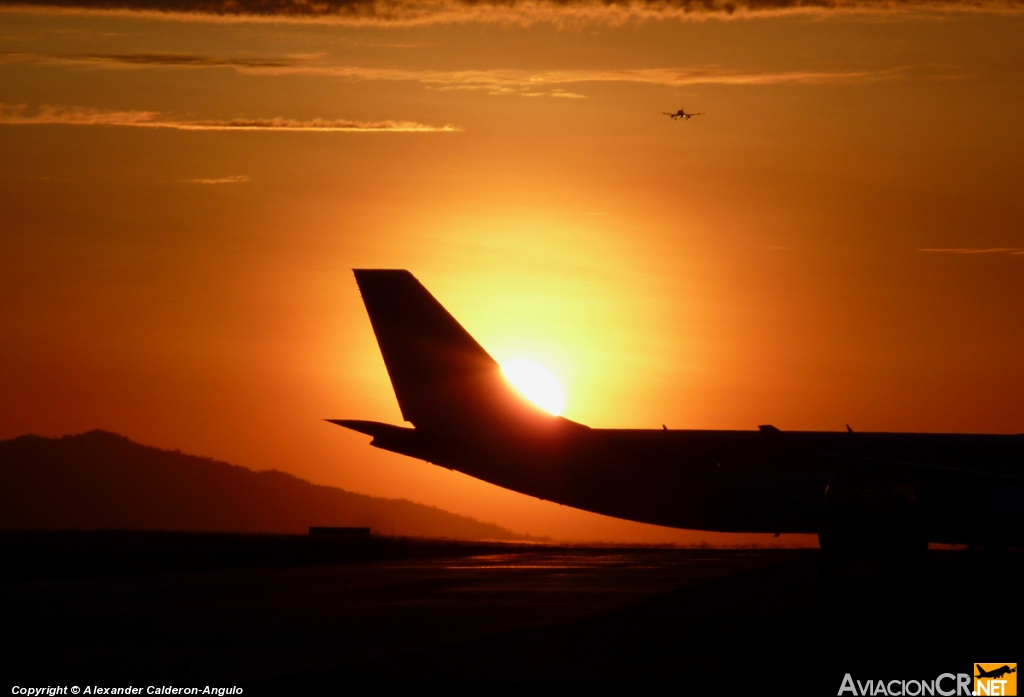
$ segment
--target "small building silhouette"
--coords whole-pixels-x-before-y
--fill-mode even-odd
[[[309,526],[309,538],[328,540],[369,540],[371,533],[371,528],[367,527],[341,527],[319,526]]]

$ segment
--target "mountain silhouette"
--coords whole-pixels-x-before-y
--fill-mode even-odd
[[[28,435],[0,442],[0,530],[94,530],[103,529],[271,533],[306,533],[309,526],[368,526],[376,533],[410,536],[500,540],[526,539],[504,528],[411,501],[379,498],[314,484],[277,470],[258,472],[211,459],[145,446],[113,433],[96,430],[78,435],[50,438]]]

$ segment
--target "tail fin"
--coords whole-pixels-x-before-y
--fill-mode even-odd
[[[375,270],[357,269],[354,273],[404,419],[423,429],[440,430],[517,422],[556,419],[526,401],[504,379],[499,365],[444,308],[411,273],[405,270]]]

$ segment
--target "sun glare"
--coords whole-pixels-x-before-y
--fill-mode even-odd
[[[554,415],[560,415],[564,406],[564,398],[561,386],[553,374],[544,367],[534,362],[525,360],[515,360],[502,365],[502,370],[507,380],[530,401],[546,411]]]

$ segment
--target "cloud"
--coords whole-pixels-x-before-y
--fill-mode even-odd
[[[230,58],[221,58],[199,55],[179,54],[143,53],[134,54],[101,54],[76,56],[77,60],[89,62],[108,63],[117,63],[144,67],[151,66],[195,67],[199,68],[224,67],[259,69],[269,69],[286,67],[293,62],[288,59]]]
[[[184,182],[189,183],[212,185],[239,183],[244,183],[250,181],[250,176],[246,175],[231,175],[226,177],[216,178],[200,178],[183,180]]]
[[[918,249],[919,252],[930,253],[942,253],[962,255],[997,254],[1024,255],[1024,247],[995,247],[991,248],[926,248]]]
[[[639,83],[675,87],[708,84],[729,85],[818,84],[895,78],[904,73],[904,68],[881,71],[819,71],[749,72],[715,68],[671,68],[531,71],[510,69],[486,70],[440,71],[359,68],[335,68],[333,74],[356,80],[412,80],[441,89],[480,89],[493,93],[535,91],[546,88],[551,89],[563,86],[599,83]]]
[[[279,71],[289,71],[323,57],[319,54],[274,58],[221,57],[196,54],[168,53],[75,54],[50,54],[19,52],[0,52],[0,64],[29,63],[47,65],[66,65],[89,66],[110,69],[155,68],[163,67],[184,69],[191,68],[230,68],[240,71],[250,71],[275,74]]]
[[[0,125],[63,125],[86,126],[113,126],[168,129],[188,131],[268,131],[291,132],[453,132],[461,129],[450,125],[438,127],[411,121],[388,120],[368,122],[322,119],[300,120],[281,118],[213,120],[179,120],[163,118],[159,112],[147,111],[109,111],[90,108],[44,105],[32,111],[27,105],[12,105],[0,104]]]
[[[830,84],[898,79],[910,76],[957,77],[947,66],[909,66],[878,70],[789,71],[764,72],[732,70],[718,67],[674,68],[550,70],[494,69],[476,70],[440,70],[331,65],[319,63],[320,56],[289,58],[242,58],[160,53],[56,55],[52,54],[0,53],[0,62],[28,62],[55,65],[78,65],[108,69],[165,68],[190,69],[228,68],[247,75],[306,75],[330,77],[351,81],[399,81],[416,82],[437,90],[477,90],[495,94],[513,94],[570,98],[583,98],[582,94],[565,88],[570,85],[605,83],[637,83],[677,87],[708,84],[729,85]]]
[[[0,0],[0,7],[19,11],[92,12],[144,15],[166,19],[200,21],[313,21],[357,25],[386,25],[399,26],[466,23],[530,24],[539,22],[561,24],[598,22],[612,24],[651,20],[681,20],[767,16],[786,14],[818,15],[841,12],[895,13],[913,11],[1023,12],[1023,0],[315,0]]]

